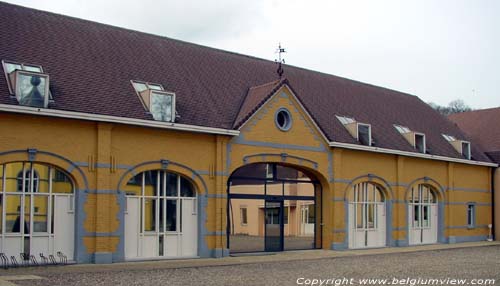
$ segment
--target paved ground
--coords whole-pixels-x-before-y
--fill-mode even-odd
[[[297,285],[297,278],[318,279],[346,278],[359,285],[358,278],[389,278],[390,282],[395,277],[401,279],[407,278],[418,279],[438,278],[467,279],[494,279],[500,283],[500,244],[463,244],[468,248],[453,248],[449,246],[429,246],[417,248],[408,248],[353,251],[336,252],[326,251],[291,252],[284,254],[249,257],[233,257],[222,259],[206,259],[160,262],[130,263],[115,264],[106,266],[84,265],[4,270],[0,272],[0,281],[3,275],[30,274],[39,276],[43,279],[18,280],[9,282],[18,285]],[[415,249],[419,252],[410,252]]]

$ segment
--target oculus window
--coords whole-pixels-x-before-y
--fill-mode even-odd
[[[140,98],[145,107],[152,115],[154,119],[158,121],[173,122],[175,121],[175,93],[165,91],[162,85],[152,83],[136,81],[132,81],[132,84],[136,92]]]
[[[292,122],[292,118],[290,113],[287,109],[283,108],[281,108],[276,112],[275,119],[276,126],[281,130],[283,131],[287,131],[291,128]]]

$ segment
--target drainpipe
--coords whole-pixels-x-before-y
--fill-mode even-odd
[[[500,209],[496,209],[495,199],[496,199],[495,193],[496,189],[495,183],[496,179],[496,175],[497,171],[500,178],[500,167],[496,167],[498,168],[492,168],[491,171],[492,174],[491,179],[492,199],[492,208],[493,212],[492,221],[492,228],[493,238],[494,240],[498,240],[500,239],[500,235],[497,234],[496,221],[496,216],[500,216]],[[496,194],[499,195],[500,195],[500,194]]]

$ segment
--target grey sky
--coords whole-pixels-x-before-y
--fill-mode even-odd
[[[288,52],[285,56],[287,64],[303,67],[414,94],[425,100],[444,105],[455,99],[462,99],[474,108],[500,107],[500,1],[490,0],[396,0],[362,1],[312,0],[308,1],[288,0],[264,0],[244,1],[220,0],[216,1],[172,0],[161,1],[145,0],[140,1],[120,0],[9,0],[7,2],[161,35],[272,60],[276,57],[274,51],[280,41]]]

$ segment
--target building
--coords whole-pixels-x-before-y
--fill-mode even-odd
[[[494,163],[500,164],[500,129],[498,126],[498,122],[500,122],[500,107],[495,108],[459,113],[450,115],[448,118],[460,127],[473,141],[478,143]],[[500,195],[496,195],[500,186],[500,170],[498,167],[495,172],[493,185],[495,189],[494,204],[494,221],[495,239],[499,241],[500,235]]]
[[[497,167],[478,145],[457,127],[415,96],[339,77],[286,65],[283,78],[278,76],[273,62],[157,36],[7,4],[0,2],[0,57],[4,79],[0,80],[0,160],[2,183],[0,252],[12,255],[62,252],[77,263],[107,263],[121,261],[184,257],[221,257],[237,251],[278,251],[303,248],[343,249],[486,240],[492,219],[492,169]]]

